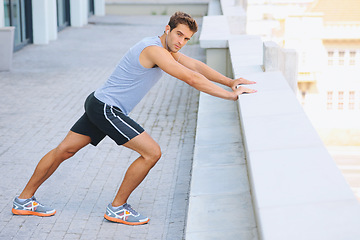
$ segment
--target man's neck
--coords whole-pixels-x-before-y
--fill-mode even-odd
[[[164,48],[170,52],[172,52],[168,49],[167,42],[167,34],[164,33],[163,35],[159,37],[161,41],[163,48]]]

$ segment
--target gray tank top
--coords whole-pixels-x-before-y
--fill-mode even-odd
[[[128,51],[119,62],[114,71],[103,85],[95,91],[95,97],[106,104],[118,107],[122,110],[124,114],[128,115],[131,111],[141,100],[151,88],[161,77],[163,71],[158,67],[150,68],[146,68],[141,65],[139,59],[140,53],[148,46],[163,46],[158,36],[154,37],[149,37],[144,39],[132,47]]]

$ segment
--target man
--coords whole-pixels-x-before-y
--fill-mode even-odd
[[[56,213],[55,209],[44,206],[35,199],[34,194],[43,182],[50,177],[62,162],[71,157],[82,148],[90,143],[95,146],[106,136],[112,138],[118,145],[122,145],[139,153],[140,157],[133,162],[128,169],[121,185],[112,203],[108,205],[104,216],[107,220],[132,225],[137,225],[147,223],[149,219],[133,210],[127,201],[131,193],[142,181],[161,156],[161,151],[159,146],[143,128],[130,118],[128,114],[160,78],[163,71],[185,82],[198,90],[223,99],[236,100],[239,94],[256,92],[239,85],[255,83],[241,78],[233,80],[222,75],[201,62],[181,54],[179,51],[197,31],[197,25],[194,19],[186,13],[176,12],[171,18],[162,36],[145,38],[134,46],[126,53],[104,85],[88,96],[85,102],[85,113],[73,126],[63,141],[41,159],[28,183],[20,195],[14,199],[12,213],[19,215],[27,215],[50,216]],[[231,87],[230,92],[216,85],[212,81]]]

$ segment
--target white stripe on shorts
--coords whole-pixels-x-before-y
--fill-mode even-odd
[[[125,121],[118,116],[114,113],[114,107],[109,105],[112,115],[118,119],[125,125],[132,130],[138,135],[140,134],[140,133]],[[104,115],[105,117],[118,132],[122,135],[129,140],[130,140],[130,137],[129,137],[118,128],[108,117],[106,111],[107,104],[104,104]]]
[[[113,108],[113,106],[110,107],[110,108],[113,115],[116,117],[128,127],[134,131],[134,133],[135,131],[138,136],[140,133],[130,125],[118,116],[115,114],[113,110],[117,110]]]
[[[105,117],[116,130],[126,138],[129,140],[131,139],[127,136],[118,128],[117,127],[108,117],[106,113],[106,110],[107,104],[104,104],[104,115]]]

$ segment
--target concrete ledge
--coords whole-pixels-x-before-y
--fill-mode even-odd
[[[259,233],[261,239],[291,240],[314,239],[360,239],[360,231],[358,227],[360,223],[360,206],[337,166],[328,153],[318,135],[303,110],[291,88],[280,71],[262,72],[260,66],[256,67],[255,63],[250,60],[250,64],[240,60],[250,54],[259,54],[259,43],[243,40],[230,41],[230,54],[235,77],[244,77],[257,82],[252,88],[257,89],[259,93],[240,96],[238,100],[241,125],[244,141],[252,194]]]
[[[263,61],[263,54],[262,56],[263,48],[263,42],[259,36],[245,35],[232,35],[229,40],[229,49],[233,71],[239,73],[243,74],[243,72],[239,70],[239,68],[251,66],[260,66]]]
[[[231,107],[220,100],[212,100],[201,94],[198,116],[198,122],[191,187],[186,239],[244,239],[297,240],[337,240],[341,239],[354,240],[360,239],[360,205],[303,110],[294,93],[296,69],[296,53],[284,50],[267,43],[263,45],[259,37],[237,35],[232,32],[228,16],[236,13],[236,6],[229,11],[227,7],[234,7],[235,1],[220,0],[224,15],[205,17],[200,39],[201,47],[206,48],[208,53],[217,53],[221,60],[217,63],[212,61],[210,66],[216,68],[223,63],[228,64],[224,55],[227,49],[235,78],[242,77],[258,82],[250,87],[259,90],[254,94],[246,94],[239,96],[238,109],[246,160],[234,160],[238,157],[236,145],[241,143],[238,135],[239,127],[234,125]],[[250,213],[237,209],[241,206],[253,207],[252,205],[239,203],[247,197],[239,197],[250,189],[256,217],[256,223]],[[224,216],[218,213],[230,214],[231,221],[224,224],[217,222],[218,217]],[[246,214],[252,223],[248,227],[242,218],[232,219],[240,214]],[[247,188],[246,182],[243,175],[249,174],[251,188]],[[232,216],[221,204],[227,204],[233,208]],[[209,223],[196,215],[215,221],[215,224]],[[217,115],[225,116],[223,125],[220,119]],[[239,230],[235,226],[245,226],[245,230]],[[250,234],[256,232],[256,225],[260,236]],[[247,172],[244,167],[247,161]],[[234,187],[233,182],[239,184]]]
[[[230,31],[231,34],[245,34],[246,32],[246,13],[244,7],[243,9],[243,5],[233,0],[221,0],[221,5],[222,11],[224,16],[226,16]]]
[[[207,15],[210,16],[218,15],[222,15],[221,5],[219,0],[210,0],[209,2]]]
[[[203,19],[201,34],[199,39],[201,48],[207,48],[205,49],[214,48],[228,48],[228,40],[230,37],[230,31],[229,27],[227,23],[227,19],[226,17],[221,15],[222,16],[205,16]]]
[[[360,239],[360,206],[353,193],[307,117],[281,72],[250,72],[242,75],[234,66],[235,77],[243,77],[256,81],[256,85],[251,86],[259,91],[255,94],[241,95],[238,102],[243,135],[253,200],[259,232],[261,239],[291,240],[314,239]]]
[[[236,102],[216,98],[200,92],[198,116],[194,153],[186,235],[186,240],[232,239],[257,240],[258,236],[249,183],[241,133],[238,111]],[[231,65],[228,47],[232,33],[228,24],[233,22],[233,18],[221,15],[220,2],[215,0],[210,2],[209,11],[209,16],[204,17],[200,39],[200,46],[206,49],[206,63],[211,67],[227,76],[232,75]],[[263,46],[260,44],[260,51]]]
[[[236,103],[229,101],[217,98],[201,93],[199,103],[198,119],[194,152],[190,196],[186,232],[186,240],[230,239],[242,239],[257,240],[257,235],[256,224],[254,216],[243,147]]]
[[[232,35],[238,35],[245,34],[246,26],[246,14],[242,6],[236,4],[236,2],[231,0],[221,0],[220,2],[217,0],[212,0],[209,4],[209,16],[205,16],[203,20],[203,24],[200,39],[200,46],[207,49],[212,48],[228,48],[228,40],[232,38]],[[220,15],[221,12],[224,15]]]

